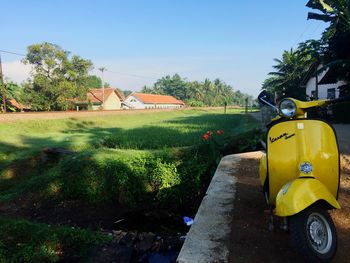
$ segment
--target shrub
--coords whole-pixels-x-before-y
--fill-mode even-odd
[[[332,110],[333,108],[333,118],[335,122],[342,123],[350,123],[350,101],[345,102],[339,103],[333,105]]]
[[[176,166],[174,163],[170,163],[164,162],[161,158],[157,157],[158,158],[152,158],[148,161],[147,168],[148,174],[148,178],[153,190],[155,191],[163,189],[172,187],[180,183],[179,175],[178,175]]]
[[[82,200],[91,203],[116,202],[131,207],[138,207],[158,205],[162,206],[169,205],[177,205],[182,202],[193,198],[193,194],[198,194],[201,186],[201,178],[213,163],[209,161],[210,157],[206,149],[198,147],[181,148],[153,151],[142,151],[120,150],[101,149],[87,152],[66,159],[61,162],[54,172],[58,173],[58,181],[60,181],[60,190],[63,198]]]
[[[189,106],[192,107],[204,107],[207,106],[203,103],[205,102],[195,100],[189,100],[185,103]]]
[[[42,224],[34,223],[24,220],[13,220],[0,218],[0,262],[34,262],[81,261],[86,257],[90,247],[108,242],[110,238],[99,233],[95,233],[91,231],[66,227],[52,227]]]
[[[99,151],[91,151],[77,156],[73,159],[71,158],[61,162],[59,169],[61,174],[63,195],[68,198],[81,199],[91,203],[110,202],[117,202],[128,205],[133,206],[143,197],[146,192],[147,171],[145,170],[145,166],[147,155],[136,151],[114,151],[110,150],[106,151],[101,150]]]

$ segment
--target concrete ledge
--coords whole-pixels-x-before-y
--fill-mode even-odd
[[[236,189],[236,175],[239,162],[246,158],[261,158],[262,151],[230,155],[224,157],[219,164],[195,217],[192,225],[183,246],[177,259],[177,263],[201,263],[218,262],[223,263],[228,262],[230,247],[230,238],[232,230],[231,224],[234,212],[234,204]],[[341,154],[341,167],[343,172],[350,172],[350,155]]]
[[[235,194],[236,190],[236,179],[233,174],[237,171],[238,164],[242,158],[248,158],[251,156],[261,155],[261,152],[250,152],[252,153],[237,154],[225,156],[220,162],[199,208],[181,251],[177,260],[178,263],[192,263],[226,262],[228,261],[231,229],[231,224],[233,215]]]

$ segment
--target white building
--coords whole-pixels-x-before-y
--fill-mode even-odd
[[[172,96],[166,95],[151,94],[139,93],[132,93],[124,100],[123,105],[124,108],[139,109],[156,109],[154,108],[162,109],[177,108],[181,108],[185,105],[182,101],[177,99]]]
[[[319,70],[324,66],[315,64],[310,69],[307,75],[304,79],[301,85],[302,87],[306,87],[306,95],[311,98],[328,99],[334,99],[339,98],[340,88],[346,84],[346,82],[337,80],[336,75],[334,71],[328,68],[321,72],[316,75],[316,69]]]

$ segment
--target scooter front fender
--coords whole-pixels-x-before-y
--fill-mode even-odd
[[[276,200],[276,215],[283,217],[290,216],[298,213],[311,205],[316,202],[322,200],[328,203],[332,208],[340,209],[340,206],[334,196],[330,192],[319,180],[312,178],[298,178],[297,180],[291,181],[284,185],[277,195]]]

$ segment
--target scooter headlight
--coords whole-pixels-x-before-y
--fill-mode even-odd
[[[296,109],[297,109],[296,105],[293,100],[289,99],[284,99],[280,102],[279,106],[279,110],[282,116],[283,115],[285,117],[290,118],[294,117],[296,113]]]

